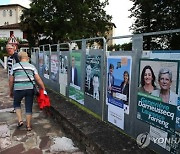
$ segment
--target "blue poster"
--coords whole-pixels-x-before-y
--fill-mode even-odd
[[[176,127],[175,127],[177,131],[179,131],[180,133],[180,97],[178,97],[177,109],[176,118]]]
[[[107,60],[107,99],[106,103],[112,104],[121,108],[123,108],[125,109],[125,113],[129,114],[129,106],[130,86],[131,70],[132,58],[129,56],[118,56],[120,57],[114,56],[109,56]]]

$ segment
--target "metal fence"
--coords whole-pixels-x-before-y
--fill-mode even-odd
[[[111,51],[107,51],[107,43],[105,39],[101,37],[88,39],[74,40],[70,42],[50,45],[51,44],[42,45],[38,48],[32,48],[31,55],[31,61],[37,68],[45,84],[67,98],[75,101],[96,114],[103,120],[113,125],[122,131],[136,139],[138,135],[142,140],[143,142],[144,136],[151,136],[150,140],[146,139],[149,146],[156,151],[162,153],[178,153],[179,151],[180,118],[179,101],[180,92],[179,87],[179,64],[180,50],[174,51],[169,51],[165,53],[161,51],[143,51],[143,37],[148,36],[175,33],[179,33],[180,29],[176,30],[139,34],[109,38],[107,41],[110,39],[115,39],[132,38],[132,51],[121,51],[115,52]],[[161,93],[169,83],[169,88],[166,88],[170,93],[168,101]],[[145,81],[148,84],[153,84],[150,91],[146,90]],[[164,80],[168,81],[163,86],[160,82]],[[164,71],[162,77],[159,70]],[[145,145],[145,142],[139,144]]]

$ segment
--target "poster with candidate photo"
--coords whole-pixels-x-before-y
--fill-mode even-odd
[[[120,108],[124,109],[125,113],[128,114],[129,114],[130,97],[130,89],[131,75],[132,61],[132,57],[130,56],[108,56],[107,59],[107,92],[106,103],[108,104],[112,104]]]
[[[67,78],[68,80],[68,69],[67,71],[68,67],[68,60],[67,56],[61,55],[59,57],[59,79],[60,89],[60,93],[65,96],[66,96],[67,80],[68,82]]]
[[[101,76],[100,78],[101,72],[100,68],[101,66],[101,56],[90,55],[86,55],[86,62],[85,73],[86,71],[85,78],[85,94],[92,97],[97,100],[100,100],[100,82]]]
[[[76,52],[72,52],[70,55],[71,62],[70,69],[70,82],[69,93],[69,97],[73,99],[81,104],[85,105],[84,104],[84,94],[81,88],[81,78],[82,74],[81,69],[81,53]]]
[[[58,60],[57,53],[51,53],[51,74],[50,78],[52,81],[57,82],[58,80]]]
[[[50,52],[49,51],[45,51],[44,54],[44,68],[43,66],[44,72],[44,77],[48,79],[49,79],[49,71],[50,63],[49,65],[50,61]]]
[[[38,50],[32,49],[31,52],[31,59],[30,59],[32,64],[36,65],[36,52],[38,52]]]
[[[43,56],[43,52],[39,52],[38,55],[38,63],[39,69],[38,67],[39,73],[40,74],[38,75],[43,76],[43,68],[44,70],[43,65],[44,67],[43,58],[44,60]]]
[[[158,60],[148,60],[142,59],[140,62],[139,85],[138,89],[137,112],[137,118],[152,125],[153,126],[168,132],[174,132],[175,130],[177,114],[178,94],[178,67],[179,69],[178,61]]]

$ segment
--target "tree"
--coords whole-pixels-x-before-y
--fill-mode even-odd
[[[108,46],[108,51],[131,51],[132,49],[132,42],[128,42],[130,43],[125,43],[121,45],[119,43],[118,45],[116,44]]]
[[[6,51],[6,45],[8,41],[8,39],[4,39],[0,38],[0,59],[3,60],[4,56],[8,56],[7,52]]]
[[[27,31],[28,41],[33,42],[43,36],[47,39],[53,43],[61,42],[76,39],[86,38],[100,36],[104,36],[105,31],[109,29],[111,25],[111,19],[113,18],[104,11],[105,6],[108,4],[108,0],[105,0],[105,2],[101,2],[98,0],[51,0],[53,1],[45,0],[32,0],[31,7],[29,10],[25,10],[23,16],[20,18],[22,19],[21,26],[26,33]]]
[[[132,8],[130,9],[131,13],[130,17],[135,19],[135,21],[131,27],[131,30],[133,30],[133,33],[139,33],[152,32],[159,31],[176,29],[180,28],[180,0],[164,0],[166,1],[160,0],[150,0],[152,1],[144,0],[130,0],[134,3]],[[176,34],[163,35],[153,36],[154,37],[150,36],[144,38],[144,49],[162,49],[160,48],[169,49],[179,49],[180,45],[178,40],[180,40],[180,34],[178,33]]]

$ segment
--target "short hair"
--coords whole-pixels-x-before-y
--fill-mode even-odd
[[[94,74],[93,77],[93,86],[94,84],[94,79],[97,78],[98,80],[98,84],[100,84],[99,81],[99,75],[98,74]]]
[[[9,45],[10,46],[14,48],[14,45],[9,43],[7,44],[6,45],[6,49]]]
[[[112,64],[110,64],[109,67],[109,69],[114,69],[114,65]]]
[[[94,78],[98,78],[98,82],[99,80],[99,75],[98,74],[94,74],[93,77],[93,81],[94,79]]]
[[[27,52],[22,51],[21,50],[18,54],[19,59],[21,60],[23,58],[29,58]]]
[[[143,68],[141,75],[141,86],[143,87],[145,84],[144,78],[145,72],[148,68],[151,72],[152,76],[152,83],[151,83],[153,87],[156,87],[155,84],[156,77],[155,76],[151,66],[147,65]]]
[[[164,74],[169,74],[170,81],[172,81],[172,71],[170,69],[166,68],[161,68],[159,71],[158,77],[158,81],[160,81],[161,75]]]

